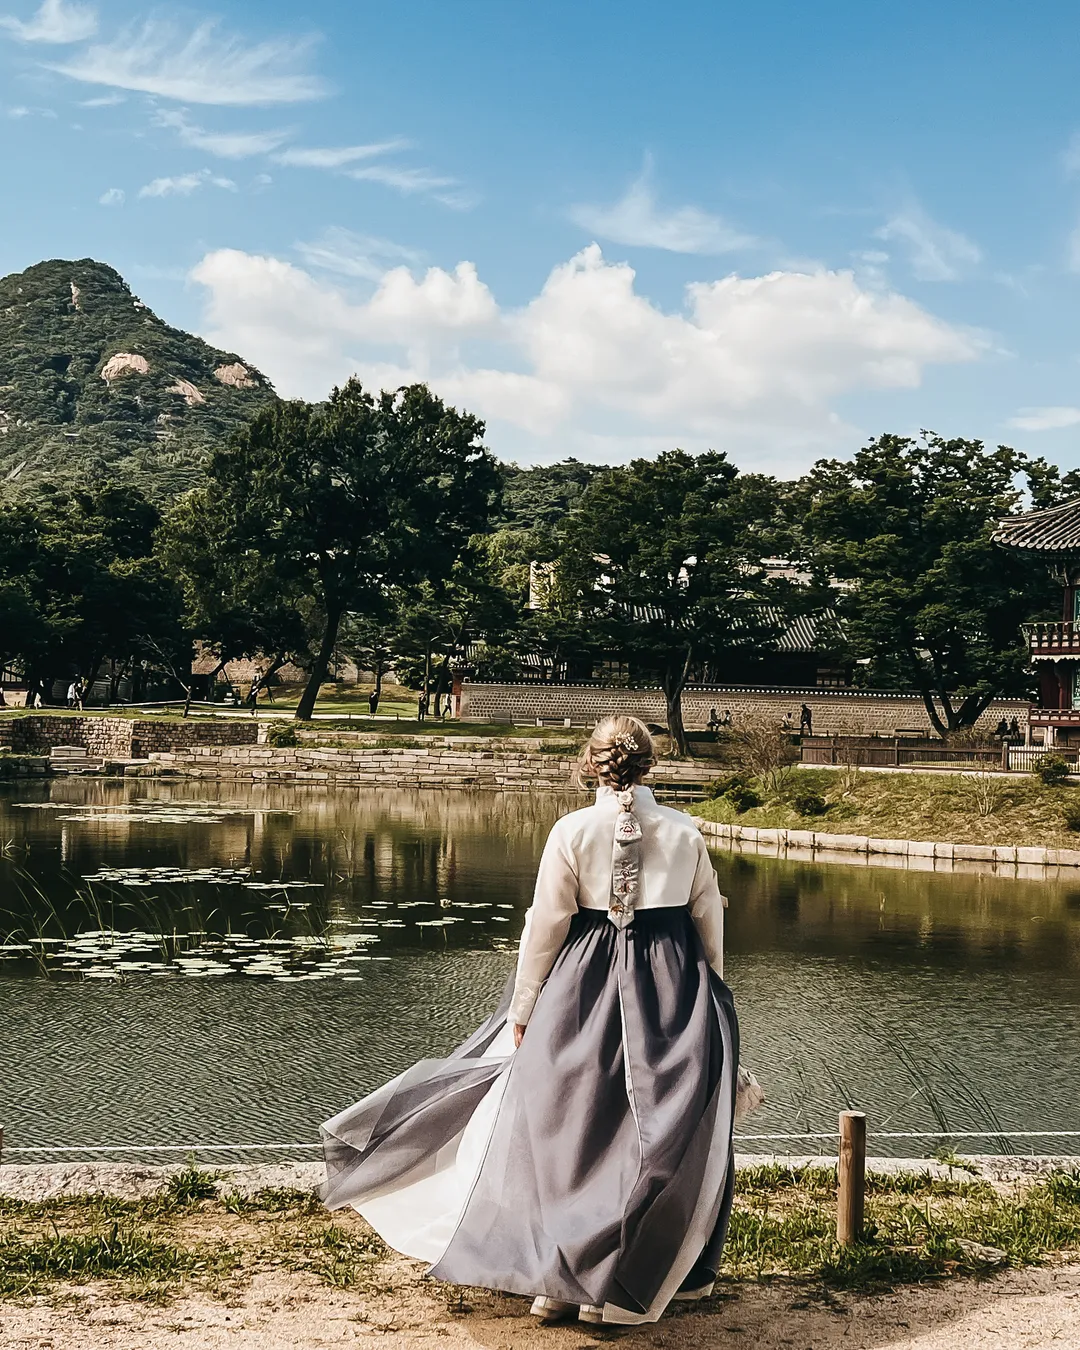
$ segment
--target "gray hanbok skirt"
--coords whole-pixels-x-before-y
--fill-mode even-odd
[[[329,1208],[353,1205],[397,1249],[430,1262],[432,1276],[454,1283],[602,1306],[606,1321],[629,1323],[655,1320],[678,1289],[703,1287],[715,1277],[731,1208],[734,1170],[731,1148],[740,1035],[730,990],[709,967],[686,907],[644,909],[621,931],[599,910],[576,914],[516,1054],[507,1020],[512,980],[489,1020],[446,1058],[425,1060],[323,1125]]]

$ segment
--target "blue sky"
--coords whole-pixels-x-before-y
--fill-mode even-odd
[[[573,455],[612,463],[672,446],[726,449],[741,466],[794,474],[820,455],[848,455],[867,435],[922,428],[1016,444],[1070,467],[1080,464],[1080,14],[1063,4],[776,3],[466,0],[399,0],[394,4],[233,0],[216,8],[63,0],[0,0],[0,270],[7,273],[46,257],[95,257],[115,265],[155,311],[260,365],[283,394],[317,398],[354,371],[374,386],[425,378],[449,399],[486,417],[495,453],[530,463]]]

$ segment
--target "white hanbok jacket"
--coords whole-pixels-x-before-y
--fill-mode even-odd
[[[617,794],[611,787],[600,786],[593,805],[566,815],[554,825],[541,859],[532,905],[527,914],[520,945],[515,986],[510,1009],[510,1022],[526,1025],[541,988],[565,940],[572,918],[579,908],[607,911],[612,898],[612,844],[615,819],[620,809]],[[659,805],[648,787],[633,788],[633,809],[642,829],[640,882],[634,909],[687,906],[703,945],[707,961],[719,976],[723,977],[724,908],[728,902],[721,893],[703,837],[691,817],[682,812]]]

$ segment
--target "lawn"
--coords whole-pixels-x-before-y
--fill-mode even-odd
[[[942,842],[1080,848],[1080,786],[1047,787],[1036,778],[983,774],[882,773],[869,770],[791,769],[774,791],[755,784],[763,803],[740,812],[729,796],[696,804],[688,809],[705,819],[750,826]]]

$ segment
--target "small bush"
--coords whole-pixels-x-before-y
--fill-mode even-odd
[[[1057,786],[1066,782],[1072,770],[1072,766],[1063,756],[1051,753],[1042,755],[1036,762],[1033,771],[1038,778],[1047,786]]]
[[[744,773],[739,773],[722,778],[715,779],[706,786],[705,793],[707,799],[712,800],[723,799],[729,801],[737,812],[742,813],[762,804],[762,798],[754,787],[750,776]]]
[[[1064,814],[1064,823],[1067,830],[1074,832],[1080,832],[1080,802],[1073,802],[1066,806]]]
[[[812,792],[800,792],[793,798],[793,805],[796,812],[803,816],[819,816],[825,814],[829,808],[829,804],[820,793]]]
[[[299,743],[299,738],[295,726],[283,722],[271,724],[267,734],[267,742],[274,747],[296,747]]]

